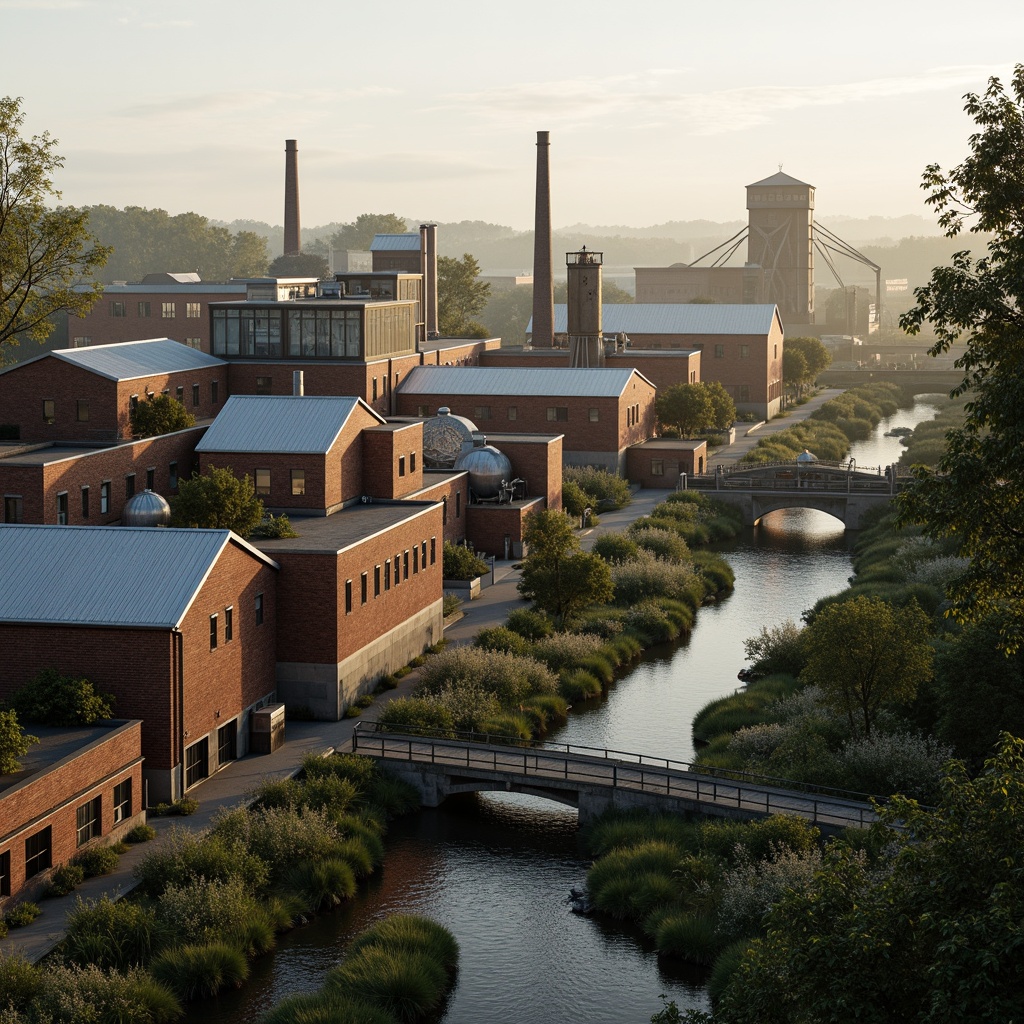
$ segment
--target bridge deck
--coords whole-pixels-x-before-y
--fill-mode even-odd
[[[497,779],[578,791],[586,787],[634,791],[651,796],[691,802],[707,812],[725,811],[756,817],[772,814],[793,814],[830,829],[868,826],[878,817],[869,801],[835,791],[801,792],[750,779],[725,779],[695,772],[688,763],[586,747],[562,746],[520,747],[369,731],[373,723],[359,723],[353,737],[353,751],[382,761],[429,766],[430,770],[485,780]]]

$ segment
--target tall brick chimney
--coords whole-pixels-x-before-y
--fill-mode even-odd
[[[298,254],[301,249],[299,202],[297,147],[297,140],[286,140],[285,197],[284,226],[284,255]]]
[[[423,289],[425,330],[426,338],[431,339],[438,336],[437,243],[437,225],[433,223],[420,224],[421,242],[421,262],[423,277]]]
[[[532,346],[536,348],[552,348],[554,344],[554,314],[549,162],[549,131],[537,131],[537,154],[533,299],[533,319]]]

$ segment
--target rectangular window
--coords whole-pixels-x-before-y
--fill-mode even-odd
[[[378,397],[378,380],[375,376],[372,381],[372,400],[376,401]]]
[[[175,318],[175,302],[162,302],[161,306],[162,308],[162,318]]]
[[[345,610],[346,614],[351,614],[353,607],[353,594],[352,579],[347,579],[345,585]]]
[[[25,875],[27,879],[51,867],[51,827],[48,826],[25,840]]]
[[[211,399],[211,403],[215,405],[219,403],[219,381],[215,380],[211,382],[210,389]]]
[[[436,559],[436,537],[431,537],[430,544],[430,564],[434,566]]]
[[[599,422],[599,408],[595,407],[589,407],[589,422]]]
[[[406,580],[408,580],[409,574],[409,551],[405,550],[403,553],[403,575]]]
[[[185,340],[185,345],[190,348],[196,350],[202,350],[202,339],[200,338],[187,337]]]
[[[102,803],[99,796],[76,809],[77,843],[79,848],[92,839],[100,835],[102,831],[101,811]]]
[[[151,301],[138,301],[138,316],[147,318],[151,317]]]
[[[738,399],[741,401],[750,401],[750,389],[749,385],[740,385],[738,391]]]
[[[461,491],[456,491],[456,519],[460,518],[461,514]]]
[[[100,513],[105,515],[109,513],[110,507],[110,495],[111,481],[105,481],[101,483],[100,494]]]
[[[210,650],[216,650],[218,646],[218,614],[213,614],[209,616],[210,634]]]
[[[517,419],[518,411],[517,406],[509,406],[507,410],[507,419],[510,421],[516,421]]]
[[[186,318],[197,318],[201,317],[201,302],[186,302]]]
[[[651,476],[664,476],[664,463],[662,459],[651,459]]]
[[[268,496],[271,494],[271,472],[269,468],[257,468],[255,471],[255,490],[257,495]]]
[[[739,356],[741,359],[745,359],[749,358],[749,353],[750,349],[749,345],[741,344],[739,347]]]
[[[418,574],[419,570],[419,546],[414,546],[412,549],[413,563],[412,561],[413,569],[413,574]]]
[[[237,758],[237,720],[233,720],[218,729],[217,735],[218,745],[218,765],[222,765]]]
[[[233,606],[227,606],[225,609],[224,637],[225,643],[233,641]]]
[[[427,543],[425,540],[421,542],[421,564],[425,570],[426,569],[427,563]]]
[[[43,406],[42,412],[44,424],[55,424],[55,400],[50,400],[43,400]]]
[[[178,466],[177,462],[171,462],[169,465],[169,487],[175,490],[178,486]]]
[[[384,563],[384,590],[386,591],[390,590],[391,582],[391,559],[386,559]]]
[[[4,522],[16,524],[23,522],[23,498],[19,495],[5,495],[4,502]]]
[[[146,489],[152,491],[154,490],[155,478],[155,468],[151,467],[146,470]]]
[[[111,301],[110,306],[110,313],[111,317],[122,318],[126,316],[126,307],[124,301]]]
[[[134,496],[135,492],[135,473],[126,475],[125,480],[125,499],[127,500]]]
[[[361,575],[361,604],[366,605],[368,598],[368,573],[364,572]]]
[[[264,595],[258,592],[255,596],[255,624],[258,626],[263,624],[264,618]]]
[[[398,464],[398,473],[399,477],[404,477],[406,473],[406,461],[405,456],[400,456]]]
[[[569,417],[568,407],[547,407],[547,421],[568,421]]]
[[[204,738],[187,749],[185,761],[185,782],[186,788],[190,788],[209,775],[208,751],[208,738]]]
[[[255,393],[258,395],[268,395],[272,394],[272,377],[268,376],[256,376]]]
[[[90,404],[88,399],[79,399],[76,403],[76,418],[78,422],[88,422],[90,418]]]
[[[88,347],[91,343],[91,336],[74,336],[72,343],[72,347],[75,348]]]
[[[4,851],[0,856],[0,897],[6,897],[11,895],[11,864],[10,851]]]
[[[430,415],[428,410],[428,406],[424,405],[418,405],[416,415],[419,417],[426,417]]]
[[[401,578],[401,565],[400,556],[397,552],[394,559],[394,580],[396,588],[400,584]]]
[[[178,403],[184,405],[184,387],[180,385],[176,387],[175,396]]]
[[[379,564],[374,566],[374,598],[379,597],[381,592],[381,567]]]
[[[88,519],[90,514],[90,490],[89,486],[83,486],[81,489],[81,515],[83,520]]]
[[[409,465],[410,473],[416,473],[416,452],[410,452],[409,459]]]
[[[291,469],[291,494],[294,496],[301,496],[305,495],[305,478],[304,469]]]
[[[132,779],[128,778],[115,786],[113,792],[113,820],[116,824],[128,819],[132,816]]]
[[[474,409],[474,419],[478,420],[485,419],[490,419],[492,418],[490,406],[476,406]]]
[[[716,344],[715,347],[714,354],[715,358],[724,358],[725,354],[725,348],[724,344]]]
[[[57,525],[67,525],[68,521],[68,496],[67,492],[60,492],[57,496]]]
[[[195,408],[200,405],[200,385],[197,383],[192,385],[192,403]]]

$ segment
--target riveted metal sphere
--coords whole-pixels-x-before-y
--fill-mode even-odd
[[[512,469],[510,461],[506,455],[492,445],[482,445],[465,452],[458,457],[454,467],[455,471],[468,471],[470,488],[477,498],[488,499],[498,497],[502,482],[509,482],[512,477]]]
[[[124,506],[121,519],[123,525],[137,527],[154,527],[167,526],[171,516],[171,510],[167,501],[160,495],[148,489],[133,496]]]
[[[462,449],[464,444],[472,443],[477,427],[468,419],[451,413],[449,407],[441,406],[436,417],[423,421],[423,454],[426,466],[433,468],[452,468]]]

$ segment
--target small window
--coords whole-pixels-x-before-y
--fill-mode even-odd
[[[291,469],[291,494],[294,496],[301,496],[305,495],[305,475],[303,469]]]
[[[516,421],[518,414],[518,410],[517,406],[509,406],[507,410],[507,419],[510,421]]]
[[[414,451],[409,454],[409,465],[410,473],[416,473],[416,452]]]
[[[407,580],[409,576],[409,551],[405,550],[403,553],[403,577]]]
[[[419,570],[419,547],[415,545],[412,549],[413,563],[413,574],[418,574]]]
[[[0,856],[0,897],[6,897],[11,895],[11,862],[10,851],[4,851]]]
[[[272,388],[273,378],[270,376],[256,376],[255,393],[258,395],[268,395],[272,394]]]
[[[492,418],[490,406],[476,406],[474,409],[474,419],[480,420],[483,419],[490,419]]]
[[[79,399],[76,403],[76,418],[78,422],[88,422],[90,418],[90,404],[88,399]]]
[[[427,564],[427,541],[422,541],[420,546],[421,550],[421,563],[424,569],[426,568]]]
[[[224,639],[225,643],[233,641],[233,606],[228,606],[225,608]]]
[[[434,566],[436,559],[436,537],[431,537],[430,544],[430,564]]]
[[[398,465],[398,473],[399,477],[404,477],[406,474],[406,460],[405,456],[399,456]]]
[[[110,306],[110,316],[117,318],[122,318],[126,316],[126,306],[124,301],[111,301]]]
[[[346,614],[351,614],[353,607],[353,594],[352,579],[347,579],[345,585],[345,610]]]
[[[97,797],[78,808],[76,812],[77,837],[76,841],[79,848],[102,833],[101,809],[102,805],[101,797]]]
[[[128,778],[115,786],[113,793],[113,820],[115,825],[132,817],[132,779]]]
[[[109,513],[110,509],[111,481],[105,481],[101,483],[100,494],[100,513],[105,515]]]
[[[43,406],[42,413],[44,423],[53,425],[55,422],[55,400],[43,400]]]
[[[17,524],[23,522],[23,499],[21,495],[5,495],[4,502],[4,521],[7,523]]]
[[[185,778],[186,788],[190,788],[209,776],[208,738],[204,738],[190,747],[186,751]]]
[[[372,400],[376,401],[378,397],[378,380],[375,376],[372,381]]]
[[[219,381],[215,380],[211,382],[210,389],[211,399],[211,403],[215,405],[219,403]]]
[[[180,385],[176,387],[175,396],[178,403],[184,405],[184,387]]]
[[[589,422],[599,422],[599,408],[595,407],[589,407]]]
[[[447,525],[448,517],[448,496],[444,495],[442,498],[442,524],[443,526]]]
[[[725,348],[724,344],[716,344],[715,347],[714,354],[715,358],[724,358],[725,354]]]
[[[568,407],[547,407],[547,420],[563,422],[568,421],[569,417],[569,412]]]
[[[268,496],[271,494],[271,472],[269,468],[257,468],[255,471],[255,490],[257,495]]]
[[[745,359],[749,358],[750,350],[749,345],[741,344],[739,347],[739,356],[741,359]]]
[[[51,867],[51,827],[48,826],[25,840],[25,875],[27,879]]]
[[[175,318],[175,302],[164,302],[161,304],[162,310],[162,318]]]
[[[66,491],[58,493],[57,498],[57,525],[68,525],[68,495]]]
[[[127,500],[134,496],[135,492],[135,484],[136,476],[133,472],[132,474],[127,474],[125,478],[125,499]]]
[[[361,604],[366,605],[368,598],[368,573],[364,571],[361,575]]]
[[[651,459],[651,476],[664,476],[664,461],[661,459]]]
[[[83,486],[81,489],[81,515],[84,520],[89,518],[90,514],[90,490],[89,486]]]
[[[171,462],[169,465],[169,487],[175,490],[178,486],[178,466],[177,462]]]
[[[461,515],[461,491],[456,491],[456,500],[455,504],[456,506],[456,510],[455,514],[457,520]]]
[[[151,317],[151,301],[138,301],[138,316],[141,317],[147,318]]]
[[[186,302],[186,318],[197,318],[201,317],[201,302]]]
[[[386,559],[384,563],[384,590],[386,591],[390,590],[391,584],[391,559]]]
[[[261,593],[256,593],[254,602],[255,612],[255,624],[258,626],[263,624],[264,618],[264,595]]]
[[[233,720],[218,729],[217,733],[218,745],[218,765],[222,765],[237,758],[237,721]]]
[[[396,588],[401,583],[401,565],[400,556],[397,552],[394,559],[394,580]]]
[[[216,650],[218,646],[218,614],[212,614],[209,619],[210,631],[210,650]]]
[[[192,401],[193,407],[198,407],[200,403],[200,385],[197,383],[192,385]]]
[[[146,489],[151,491],[154,490],[155,478],[155,468],[151,467],[146,470]]]
[[[379,564],[374,566],[374,598],[379,597],[381,592],[381,567]]]

